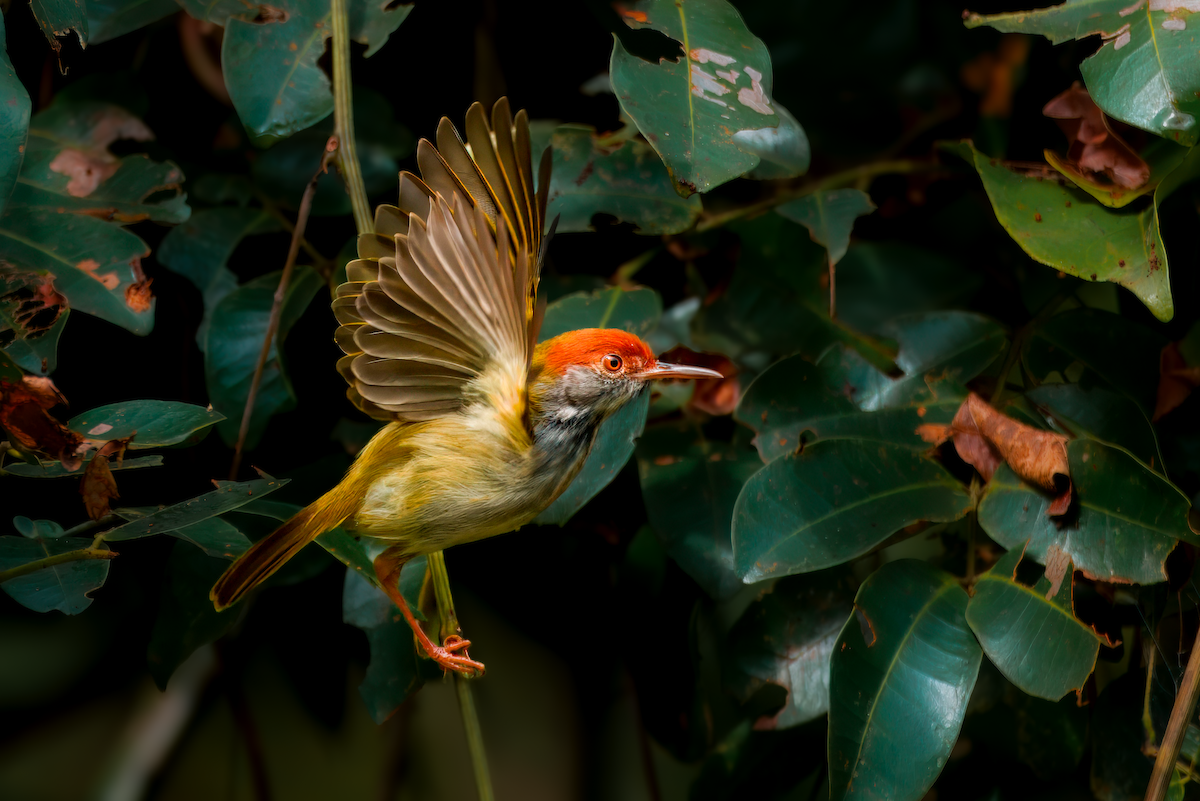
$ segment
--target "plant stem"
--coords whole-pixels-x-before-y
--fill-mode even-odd
[[[332,51],[335,133],[339,141],[337,165],[343,177],[350,197],[357,230],[360,234],[369,232],[372,228],[372,219],[356,149],[352,108],[352,91],[350,69],[350,39],[347,6],[347,0],[332,0],[331,12],[332,22]]]
[[[312,199],[315,193],[319,177],[326,172],[330,160],[339,149],[337,137],[331,137],[326,144],[319,168],[307,186],[302,197],[285,264],[274,297],[266,331],[255,369],[244,409],[229,475],[230,480],[236,480],[240,467],[254,407],[262,377],[270,354],[274,336],[280,322],[282,307],[311,209]]]
[[[453,678],[476,781],[477,789],[480,801],[495,801],[483,738],[469,680],[456,673]],[[443,641],[447,636],[461,633],[458,622],[450,589],[448,575],[442,550],[428,555],[428,564],[431,571],[433,586],[441,621],[440,636]]]
[[[886,174],[908,174],[948,169],[943,165],[929,161],[905,160],[874,161],[816,180],[811,180],[790,189],[785,189],[770,197],[758,202],[702,218],[694,229],[699,232],[722,226],[734,220],[769,210],[777,206],[810,194]]]
[[[1054,314],[1062,303],[1072,296],[1074,290],[1063,290],[1056,294],[1039,310],[1037,314],[1020,328],[1013,336],[995,388],[989,400],[989,404],[997,408],[1007,386],[1007,378],[1018,358],[1026,340],[1044,321]]]
[[[0,584],[27,575],[61,564],[78,561],[115,558],[118,554],[112,550],[98,548],[93,545],[86,548],[45,557],[4,571],[0,571]]]
[[[1157,756],[1145,797],[1145,801],[1163,801],[1172,777],[1188,724],[1194,712],[1200,693],[1200,633],[1196,636],[1187,665]]]

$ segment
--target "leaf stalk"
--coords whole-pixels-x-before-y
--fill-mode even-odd
[[[97,547],[95,542],[90,547],[49,556],[0,572],[0,584],[27,575],[62,564],[78,561],[101,559],[112,559],[118,556],[117,552]]]

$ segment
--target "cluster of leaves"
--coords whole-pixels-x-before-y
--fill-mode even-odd
[[[779,762],[768,799],[826,785],[831,798],[921,799],[996,708],[1015,718],[1020,760],[1042,780],[1067,776],[1091,754],[1091,789],[1101,799],[1141,794],[1173,698],[1150,692],[1163,670],[1130,643],[1143,637],[1121,608],[1156,608],[1148,639],[1165,619],[1194,627],[1194,607],[1165,612],[1167,591],[1187,587],[1199,537],[1188,494],[1200,489],[1195,455],[1161,440],[1200,379],[1200,326],[1180,334],[1163,323],[1200,316],[1173,296],[1161,206],[1194,190],[1200,174],[1200,73],[1189,26],[1200,22],[1192,3],[1076,1],[1036,12],[966,17],[966,24],[1063,40],[1101,34],[1104,42],[1081,66],[1084,87],[1055,87],[1045,111],[1068,133],[1067,155],[1045,149],[1046,164],[1007,162],[987,142],[937,142],[926,159],[877,162],[806,180],[813,156],[805,130],[775,96],[772,54],[726,0],[641,0],[621,6],[606,81],[620,108],[619,130],[537,121],[535,150],[552,149],[550,212],[562,233],[585,232],[607,217],[665,244],[641,245],[605,288],[575,276],[551,276],[542,337],[584,327],[623,327],[680,359],[719,366],[728,378],[695,387],[659,386],[606,422],[579,478],[535,523],[561,526],[589,515],[589,503],[628,468],[640,486],[646,523],[627,544],[621,576],[650,605],[673,591],[663,576],[680,570],[695,596],[686,639],[694,658],[680,730],[651,721],[646,726],[680,760],[704,762],[692,798],[743,798],[753,773],[788,736],[824,719],[827,767]],[[245,243],[286,230],[332,128],[333,93],[318,60],[331,30],[332,5],[316,0],[270,5],[180,2],[33,4],[53,48],[66,30],[95,45],[176,12],[224,28],[219,57],[240,143],[254,158],[190,181],[174,163],[125,152],[153,136],[137,115],[76,88],[37,112],[6,56],[0,78],[9,94],[0,146],[0,419],[16,461],[0,465],[7,483],[80,476],[90,521],[68,530],[55,521],[14,518],[17,535],[0,537],[0,588],[27,609],[80,614],[108,577],[116,543],[163,534],[174,537],[148,652],[149,669],[160,687],[194,650],[230,632],[238,617],[213,611],[207,590],[229,561],[300,507],[268,497],[288,480],[229,481],[180,503],[109,509],[118,492],[111,470],[170,466],[161,455],[124,458],[127,450],[193,447],[214,426],[227,446],[237,442],[281,273],[242,278],[230,263]],[[196,288],[204,308],[195,333],[210,407],[150,400],[113,403],[58,423],[47,383],[72,308],[144,336],[154,326],[155,302],[140,262],[151,252],[132,224],[172,225],[153,256]],[[876,213],[868,178],[893,171],[959,180],[965,161],[1009,237],[1039,265],[1022,263],[1022,309],[966,308],[982,281],[939,253],[907,244],[851,242],[856,220]],[[360,691],[373,719],[383,722],[433,674],[380,590],[370,563],[379,546],[334,529],[317,542],[346,567],[341,620],[365,632],[371,656]],[[253,449],[298,399],[285,345],[323,289],[336,286],[354,242],[339,228],[343,249],[332,259],[312,246],[286,288],[278,327],[248,418],[244,445]],[[382,95],[356,88],[354,110],[368,193],[387,194],[413,142]],[[375,54],[409,14],[410,6],[348,1],[351,37]],[[351,209],[337,175],[322,176],[311,214],[342,219]],[[1182,799],[1200,755],[1200,728],[1191,725],[1170,792]],[[318,551],[289,563],[267,586],[301,582],[329,566]],[[423,559],[406,564],[400,586],[414,608],[428,607]],[[637,55],[637,31],[671,42],[663,59]],[[685,272],[648,288],[671,258]]]

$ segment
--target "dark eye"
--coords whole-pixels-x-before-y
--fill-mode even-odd
[[[607,370],[615,372],[621,369],[623,362],[621,357],[616,354],[609,354],[602,359],[602,363]]]

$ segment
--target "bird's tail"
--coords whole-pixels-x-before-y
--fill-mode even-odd
[[[269,535],[256,543],[238,558],[221,576],[210,591],[210,598],[218,611],[230,607],[273,574],[306,545],[323,533],[338,526],[355,512],[355,498],[344,482],[298,513]]]

